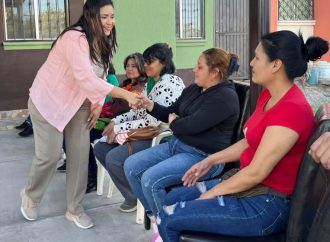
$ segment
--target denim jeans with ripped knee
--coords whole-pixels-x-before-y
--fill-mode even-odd
[[[174,242],[179,241],[180,233],[185,230],[206,232],[234,236],[263,236],[284,231],[288,221],[290,201],[288,198],[283,198],[268,194],[251,197],[242,198],[238,198],[231,196],[218,196],[212,199],[202,200],[196,200],[202,193],[210,189],[219,183],[219,180],[210,180],[212,181],[200,182],[192,187],[182,187],[174,189],[165,197],[165,204],[157,219],[160,234],[164,242]]]
[[[166,188],[173,185],[182,184],[182,177],[189,168],[200,161],[206,158],[209,154],[186,144],[182,142],[174,136],[170,141],[145,150],[137,153],[129,157],[125,162],[124,166],[125,174],[134,193],[141,202],[146,210],[149,211],[149,215],[157,215],[164,203],[164,199],[167,193]],[[224,165],[218,165],[211,168],[201,179],[205,179],[213,177],[221,173]]]

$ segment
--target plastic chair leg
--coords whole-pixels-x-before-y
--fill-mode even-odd
[[[96,160],[97,162],[97,195],[103,195],[103,189],[105,176],[105,172],[106,172],[104,167],[102,166],[98,160]]]
[[[110,176],[109,178],[109,182],[108,191],[107,198],[111,198],[113,194],[114,187],[115,187],[114,183],[111,178]]]
[[[138,224],[144,224],[144,217],[145,211],[143,206],[139,200],[138,199],[137,204],[136,220],[137,225]]]

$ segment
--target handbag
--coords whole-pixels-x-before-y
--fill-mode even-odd
[[[142,128],[136,129],[132,129],[128,132],[128,136],[125,141],[124,144],[127,144],[129,156],[130,155],[133,153],[133,148],[130,143],[130,142],[135,141],[149,140],[154,138],[155,137],[160,134],[161,130],[161,128],[156,126],[147,126]]]
[[[147,126],[142,128],[136,129],[132,129],[128,132],[128,136],[126,140],[126,142],[143,140],[147,140],[152,139],[158,135],[159,135],[161,131],[159,127],[155,126]]]

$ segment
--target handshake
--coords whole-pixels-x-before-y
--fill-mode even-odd
[[[152,110],[154,106],[154,102],[149,99],[145,96],[141,94],[139,96],[138,94],[132,93],[132,99],[130,100],[126,100],[128,101],[130,106],[133,110],[137,110],[143,108],[148,110],[149,112],[152,111]]]

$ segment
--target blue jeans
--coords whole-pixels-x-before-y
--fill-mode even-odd
[[[169,206],[164,206],[158,217],[157,221],[160,234],[164,242],[175,242],[179,241],[180,232],[185,230],[205,232],[233,236],[240,236],[244,237],[257,236],[264,236],[285,230],[287,224],[289,213],[290,199],[268,194],[242,198],[236,198],[232,196],[219,196],[213,199],[203,200],[195,200],[204,192],[210,189],[221,181],[215,179],[210,181],[196,183],[196,185],[190,188],[184,187],[174,189],[166,196],[165,203]]]
[[[182,184],[182,177],[187,170],[193,165],[207,157],[209,154],[181,142],[177,138],[173,137],[170,141],[150,148],[132,155],[125,161],[124,166],[125,174],[132,189],[134,194],[136,195],[150,215],[156,215],[162,207],[166,192],[165,188],[177,184]],[[218,175],[223,170],[223,164],[212,168],[202,179],[206,179]]]

